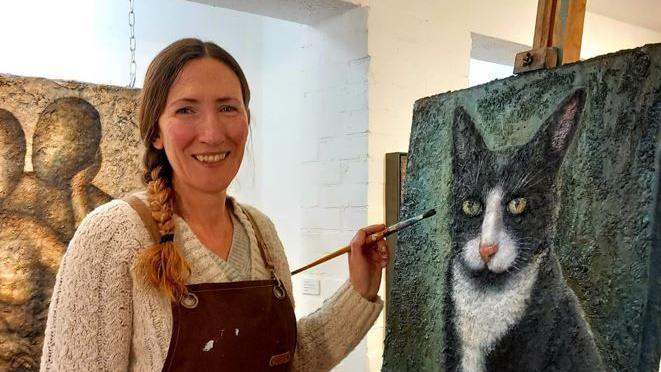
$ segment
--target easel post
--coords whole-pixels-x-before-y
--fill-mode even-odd
[[[580,59],[580,53],[587,0],[539,0],[538,5],[536,24],[532,50],[517,54],[514,67],[515,74],[542,69],[548,69],[564,64],[575,62]]]

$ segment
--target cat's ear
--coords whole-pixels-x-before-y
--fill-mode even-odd
[[[585,102],[585,93],[582,89],[574,92],[566,98],[560,106],[548,119],[530,143],[535,153],[543,155],[545,163],[558,166],[563,159],[578,129]]]
[[[478,131],[472,119],[462,106],[455,108],[453,127],[453,158],[457,164],[476,164],[481,155],[488,149],[481,135]]]

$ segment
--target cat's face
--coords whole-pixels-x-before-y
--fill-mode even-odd
[[[549,117],[531,141],[521,147],[499,151],[489,150],[468,114],[461,107],[455,112],[453,138],[453,187],[451,208],[452,218],[451,232],[453,240],[455,259],[470,276],[487,283],[496,283],[506,279],[508,275],[525,267],[536,254],[547,248],[552,226],[554,203],[554,183],[558,169],[575,134],[585,100],[583,91],[577,91],[568,98],[553,115]]]

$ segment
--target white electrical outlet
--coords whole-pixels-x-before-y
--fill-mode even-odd
[[[308,278],[304,278],[303,281],[303,288],[302,293],[305,295],[319,296],[320,294],[320,281],[317,279]]]

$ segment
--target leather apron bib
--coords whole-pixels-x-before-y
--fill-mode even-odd
[[[245,281],[222,283],[206,283],[187,285],[188,293],[179,303],[172,303],[172,315],[173,321],[172,334],[163,371],[290,371],[296,345],[297,332],[295,315],[292,304],[283,284],[276,275],[273,265],[258,227],[251,215],[245,210],[256,234],[260,251],[266,267],[271,272],[272,280]],[[146,205],[134,195],[125,200],[137,211],[155,241],[160,241],[158,230]]]

